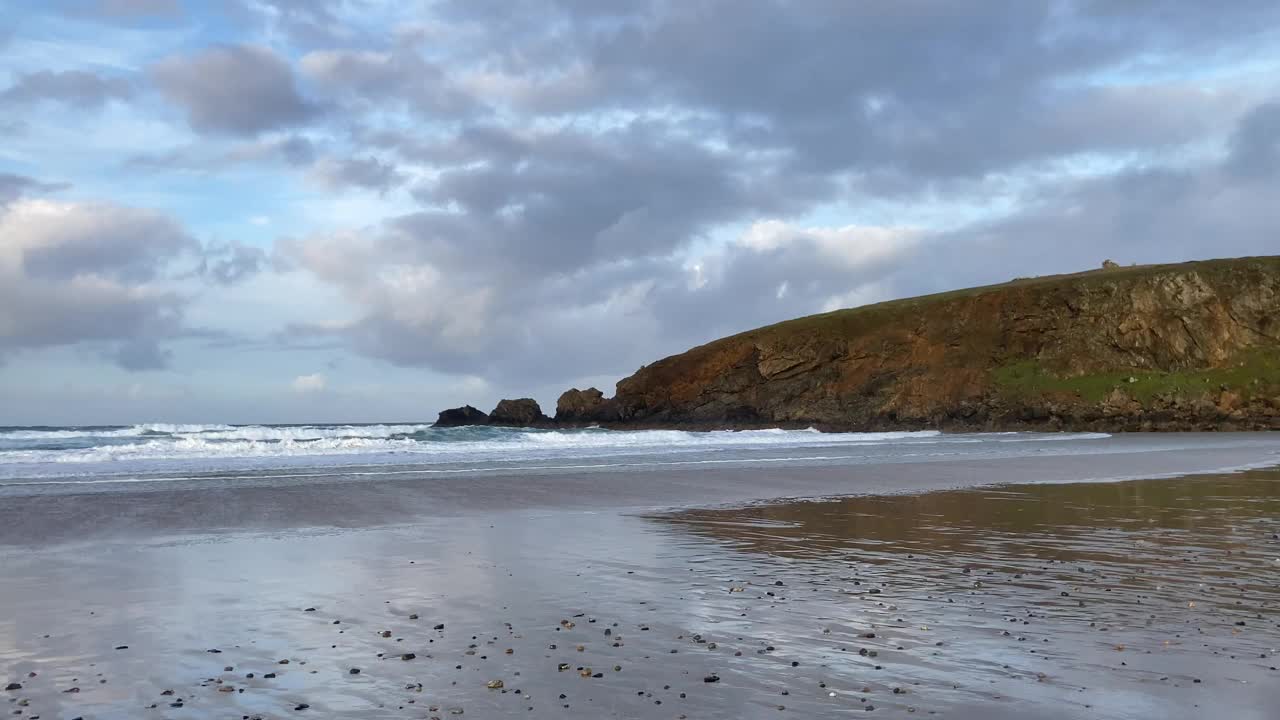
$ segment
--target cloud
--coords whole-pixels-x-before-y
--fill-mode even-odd
[[[261,132],[304,124],[319,115],[319,107],[301,97],[288,62],[270,49],[247,45],[226,45],[205,49],[190,55],[169,57],[151,68],[154,80],[168,100],[182,108],[191,127],[199,133],[234,135],[255,135]]]
[[[585,0],[440,0],[424,5],[343,0],[250,0],[184,5],[190,27],[169,33],[157,28],[163,0],[102,0],[97,7],[126,19],[102,30],[106,59],[44,61],[25,36],[15,38],[30,64],[15,66],[5,102],[112,106],[101,129],[80,142],[48,112],[14,141],[17,169],[49,155],[51,171],[91,188],[73,169],[102,165],[128,196],[150,187],[182,190],[157,196],[179,208],[202,236],[245,232],[244,238],[198,246],[174,220],[112,204],[61,203],[56,224],[25,199],[54,190],[27,177],[0,176],[0,210],[9,236],[22,238],[21,262],[0,275],[4,350],[84,342],[116,364],[135,369],[164,366],[168,339],[193,332],[182,324],[187,300],[174,287],[240,301],[280,280],[323,298],[327,312],[281,311],[255,326],[294,353],[346,350],[393,364],[486,379],[504,389],[627,373],[643,362],[733,332],[807,313],[1018,276],[1095,267],[1105,256],[1132,263],[1273,251],[1277,213],[1268,195],[1280,173],[1280,114],[1263,69],[1274,63],[1280,4],[1256,0],[1214,5],[1159,0],[953,3],[931,0],[889,3],[687,0],[602,3]],[[135,86],[133,95],[102,67],[142,67],[158,54],[148,74],[167,106]],[[81,314],[45,315],[29,296],[48,290],[48,301],[118,313],[80,327]],[[187,124],[150,135],[166,106]],[[143,53],[130,44],[144,25],[156,43]],[[209,27],[233,44],[206,47]],[[291,236],[268,248],[264,239],[277,229]],[[270,228],[243,223],[255,215],[273,219]],[[119,166],[117,138],[134,159]],[[178,264],[198,267],[170,284]]]
[[[314,51],[304,56],[299,63],[303,72],[330,91],[351,100],[381,106],[389,102],[400,103],[412,111],[429,116],[457,116],[478,109],[473,97],[454,86],[444,69],[425,60],[410,48],[400,47],[388,52],[337,50]]]
[[[3,211],[8,204],[25,195],[47,193],[65,189],[70,186],[64,183],[47,183],[28,177],[10,173],[0,173],[0,211]]]
[[[642,362],[716,337],[788,318],[897,297],[1040,274],[1087,269],[1112,256],[1125,262],[1154,262],[1271,252],[1280,211],[1269,197],[1269,185],[1250,182],[1231,173],[1231,159],[1184,167],[1141,168],[1056,182],[1029,192],[1015,211],[941,229],[893,225],[804,226],[767,213],[770,207],[791,208],[786,197],[765,197],[736,181],[740,166],[687,146],[665,152],[657,146],[633,161],[613,134],[559,138],[562,142],[499,143],[479,170],[462,172],[467,183],[442,172],[437,183],[419,192],[425,200],[454,208],[404,215],[375,228],[292,241],[281,250],[299,268],[340,289],[361,315],[349,323],[293,327],[296,337],[337,337],[359,352],[399,364],[540,381],[566,375],[626,373]],[[753,214],[761,216],[728,241],[699,245],[700,232],[720,221]],[[1258,112],[1243,116],[1236,137],[1258,126]],[[495,171],[506,162],[521,169],[508,175]],[[609,242],[626,228],[623,242]],[[634,161],[644,170],[629,173]]]
[[[124,368],[137,369],[162,366],[166,356],[155,344],[183,333],[182,315],[187,299],[160,283],[160,276],[170,262],[199,247],[172,219],[154,212],[103,204],[63,203],[41,200],[18,200],[0,212],[0,355],[17,350],[88,342],[113,345],[112,358]]]
[[[326,389],[327,383],[325,376],[319,372],[314,374],[302,375],[298,376],[292,381],[291,386],[294,392],[303,394],[323,392]]]
[[[395,228],[292,241],[280,248],[296,266],[339,288],[363,314],[352,322],[292,327],[292,340],[338,338],[361,352],[401,365],[427,366],[441,371],[539,379],[562,377],[568,368],[600,373],[625,372],[663,352],[675,352],[692,342],[821,309],[854,291],[874,284],[882,273],[909,259],[916,249],[915,231],[904,228],[843,227],[831,229],[794,227],[780,221],[759,222],[727,247],[700,257],[693,265],[672,256],[598,261],[572,273],[485,274],[458,256],[438,265],[404,254],[402,231]],[[791,290],[774,295],[784,285]]]
[[[1267,46],[1259,28],[1272,27],[1280,18],[1276,5],[1250,1],[1226,9],[1162,4],[1158,13],[1146,3],[1034,3],[1000,0],[964,7],[945,2],[879,3],[811,3],[801,12],[787,2],[736,3],[731,0],[663,1],[599,8],[568,0],[534,3],[515,13],[502,3],[446,2],[443,12],[483,38],[490,52],[472,84],[481,98],[519,114],[581,117],[584,113],[676,111],[697,118],[702,133],[745,152],[768,151],[809,172],[869,175],[862,189],[892,193],[919,192],[951,178],[975,178],[1055,158],[1099,152],[1150,151],[1178,145],[1231,118],[1239,101],[1195,82],[1181,84],[1152,80],[1094,83],[1089,76],[1142,61],[1184,76],[1188,46],[1210,53],[1230,44]]]
[[[1230,141],[1227,169],[1237,176],[1261,180],[1280,178],[1280,102],[1269,102],[1252,109],[1241,121]]]
[[[267,252],[261,248],[245,245],[235,241],[227,243],[210,245],[205,248],[201,271],[205,277],[216,284],[228,286],[237,284],[255,275],[263,269],[267,262]]]
[[[103,204],[98,205],[63,203],[33,200],[16,204],[6,214],[4,227],[5,247],[14,262],[28,277],[59,281],[90,276],[135,283],[153,280],[165,260],[198,248],[198,244],[173,220],[156,212]]]
[[[179,14],[183,11],[179,0],[100,0],[97,4],[103,14],[114,16],[121,16],[132,17],[167,16]]]
[[[120,78],[106,78],[91,72],[76,70],[55,72],[43,70],[20,75],[8,88],[0,92],[0,105],[26,105],[43,101],[60,102],[81,109],[97,109],[114,100],[124,100],[132,97],[133,89],[129,82]]]
[[[311,167],[310,176],[324,187],[335,190],[353,187],[377,191],[383,193],[404,183],[407,177],[392,164],[372,156],[341,158],[327,157],[319,160]]]
[[[283,35],[293,42],[305,46],[330,46],[353,39],[353,24],[340,13],[346,0],[228,0],[223,9],[235,19],[269,35]],[[362,2],[354,5],[356,13],[371,10],[370,3]]]
[[[67,9],[68,13],[109,23],[128,23],[159,19],[171,19],[181,17],[184,13],[180,0],[75,0]]]
[[[107,358],[123,369],[133,372],[167,369],[170,365],[172,360],[172,352],[166,349],[161,348],[155,340],[149,339],[136,339],[122,342],[114,351],[107,354]]]

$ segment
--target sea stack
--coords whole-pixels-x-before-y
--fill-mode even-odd
[[[456,427],[488,424],[489,415],[469,405],[463,407],[448,409],[440,412],[435,427]]]

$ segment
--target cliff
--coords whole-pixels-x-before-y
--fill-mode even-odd
[[[801,318],[727,337],[653,363],[618,383],[615,397],[607,399],[592,391],[566,393],[556,419],[564,423],[598,422],[605,425],[698,427],[795,426],[864,430],[896,428],[1098,430],[1280,429],[1280,256],[1121,268],[1111,265],[1098,271],[1032,279],[884,303]]]

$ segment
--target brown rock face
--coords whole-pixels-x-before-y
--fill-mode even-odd
[[[617,425],[714,427],[761,425],[809,425],[856,430],[929,427],[959,429],[1280,429],[1274,400],[1280,393],[1280,256],[1123,268],[1027,280],[811,316],[721,339],[654,363],[619,382],[613,400],[586,398],[577,390],[562,395],[556,417],[579,417],[583,407],[608,408]]]
[[[567,391],[561,395],[557,402],[555,420],[560,423],[586,423],[606,421],[614,419],[611,412],[611,404],[605,398],[602,392],[596,388],[592,387],[585,390],[574,388]]]
[[[551,420],[544,415],[536,401],[529,398],[519,399],[502,399],[488,416],[488,424],[493,425],[520,427],[525,427],[548,424]]]

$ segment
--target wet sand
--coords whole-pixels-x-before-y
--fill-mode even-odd
[[[1021,485],[656,512],[621,510],[593,501],[565,509],[532,503],[525,508],[419,514],[401,525],[301,528],[250,517],[237,527],[230,511],[251,507],[242,497],[222,496],[230,509],[218,522],[177,533],[102,534],[90,542],[67,543],[64,530],[52,526],[40,542],[16,542],[12,527],[0,532],[0,687],[4,711],[24,718],[489,718],[738,718],[927,716],[955,718],[1274,718],[1280,701],[1280,472],[1254,472],[1112,483]],[[72,500],[22,500],[27,530],[67,517],[36,512]],[[119,492],[147,509],[156,513],[158,501]]]

